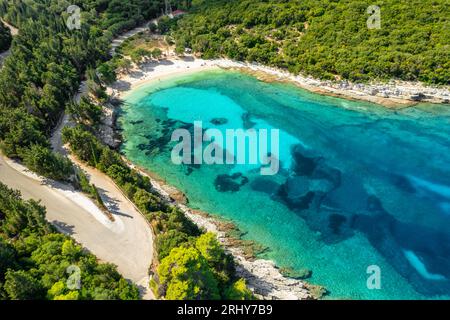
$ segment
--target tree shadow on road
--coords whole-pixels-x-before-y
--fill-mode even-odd
[[[74,226],[65,223],[57,220],[54,220],[50,223],[55,226],[57,230],[67,235],[71,236],[76,233],[74,231]]]
[[[97,189],[105,205],[108,209],[113,215],[122,216],[133,219],[133,216],[120,212],[119,201],[108,196],[107,191],[104,189],[97,187]]]

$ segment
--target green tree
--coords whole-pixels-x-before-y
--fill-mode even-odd
[[[97,69],[98,72],[101,80],[103,83],[108,85],[114,83],[117,79],[115,71],[111,63],[102,63]]]
[[[52,229],[45,219],[45,208],[41,206],[34,200],[22,201],[19,192],[10,189],[0,182],[0,235],[3,234],[8,238],[12,238],[21,235],[27,235],[31,233],[41,235],[50,232]]]
[[[154,195],[147,191],[142,189],[138,189],[134,195],[133,200],[133,201],[139,209],[140,209],[144,212],[149,212],[156,211],[160,209],[160,200]]]
[[[28,114],[22,110],[5,110],[0,109],[0,149],[9,157],[20,157],[21,151],[32,144],[47,145],[47,142],[45,136],[42,132],[42,124],[39,120]]]
[[[22,157],[25,165],[32,170],[37,173],[45,177],[57,180],[63,181],[67,181],[73,173],[73,168],[72,164],[69,160],[58,154],[52,152],[49,148],[39,145],[33,145],[28,149],[22,150]]]
[[[215,1],[196,1],[192,12],[179,19],[163,20],[160,27],[163,32],[168,33],[174,38],[178,47],[186,46],[191,48],[205,58],[211,58],[226,55],[231,58],[243,61],[253,61],[285,69],[295,74],[299,73],[329,80],[344,78],[354,81],[363,82],[375,79],[379,80],[398,79],[445,85],[450,83],[450,60],[448,24],[448,5],[443,1],[426,0],[414,1],[413,7],[407,2],[395,0],[384,0],[382,6],[382,29],[368,29],[367,22],[370,16],[367,12],[368,3],[357,0],[344,0],[340,1],[322,0],[287,1],[269,0],[265,1],[251,0],[232,1],[224,0]]]
[[[74,102],[70,102],[66,107],[66,111],[71,114],[74,119],[78,122],[88,125],[94,125],[98,124],[101,119],[102,113],[102,107],[93,103],[88,97],[82,97],[79,103]]]
[[[103,147],[95,137],[89,132],[84,130],[81,126],[76,126],[78,127],[72,128],[65,127],[62,132],[62,139],[64,143],[68,143],[71,149],[78,158],[89,163],[92,166],[97,166]]]
[[[163,52],[158,48],[156,48],[152,50],[151,54],[153,58],[159,60],[162,56]]]
[[[252,293],[247,287],[244,279],[240,279],[231,284],[229,288],[227,288],[224,295],[226,300],[250,300],[254,299],[254,297]]]
[[[54,300],[79,300],[80,296],[79,292],[77,291],[70,291],[70,292],[64,295],[59,295],[55,297],[54,296]]]
[[[142,48],[136,48],[131,52],[130,56],[132,60],[135,64],[142,64],[140,63],[145,62],[152,56],[152,52],[146,49]]]
[[[156,240],[156,247],[158,254],[158,259],[161,260],[170,254],[171,250],[181,245],[189,240],[189,236],[185,233],[175,229],[172,229],[158,236]]]
[[[191,300],[206,299],[211,300],[220,298],[217,280],[214,277],[213,273],[210,269],[206,260],[196,248],[188,248],[180,247],[172,250],[170,254],[162,260],[158,268],[159,281],[163,288],[165,288],[165,298],[169,300]]]
[[[185,52],[185,48],[186,49],[183,45],[177,45],[175,49],[175,53],[179,56],[183,56]]]
[[[15,300],[20,300],[43,299],[45,291],[41,284],[28,273],[22,270],[16,271],[10,270],[6,272],[5,278],[4,289],[8,295],[10,299]]]

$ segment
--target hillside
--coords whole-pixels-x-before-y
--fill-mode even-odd
[[[375,3],[380,7],[381,29],[368,29],[367,22],[371,15],[367,11],[372,2],[357,0],[296,0],[292,1],[274,0],[195,0],[190,14],[183,17],[173,29],[173,35],[181,51],[185,47],[191,48],[206,58],[225,56],[233,59],[251,61],[287,69],[294,74],[300,73],[324,79],[345,79],[362,82],[374,79],[383,80],[394,78],[411,81],[419,81],[430,84],[450,84],[450,78],[450,2],[443,0],[385,0]]]

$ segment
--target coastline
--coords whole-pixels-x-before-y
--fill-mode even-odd
[[[125,157],[122,158],[128,166],[149,178],[154,189],[164,200],[178,208],[199,227],[216,234],[218,239],[235,259],[237,275],[245,279],[249,288],[253,291],[257,298],[265,300],[296,300],[319,299],[327,292],[324,287],[311,284],[304,280],[287,276],[272,260],[260,259],[255,256],[257,244],[253,242],[240,239],[240,232],[234,224],[204,212],[190,209],[187,204],[188,200],[184,194],[156,174],[133,163]],[[148,63],[126,75],[121,76],[112,86],[108,87],[107,92],[113,99],[123,100],[128,93],[142,86],[168,78],[209,70],[231,69],[238,67],[235,63],[228,60],[174,59],[167,63]],[[100,138],[107,144],[115,148],[120,147],[120,142],[115,138],[116,134],[115,117],[117,112],[110,103],[104,109],[103,127],[108,128],[101,130]]]
[[[444,103],[448,102],[446,97],[450,97],[450,93],[447,89],[426,87],[418,84],[403,83],[404,87],[400,87],[395,84],[387,85],[376,84],[372,85],[358,85],[348,84],[335,88],[337,84],[299,76],[295,76],[281,70],[255,64],[241,63],[225,59],[209,60],[198,59],[191,57],[178,58],[173,54],[161,62],[152,62],[144,64],[127,74],[120,76],[117,82],[108,88],[108,94],[116,99],[122,100],[132,91],[151,83],[165,79],[202,71],[227,69],[236,70],[255,76],[262,81],[269,82],[289,82],[309,91],[324,95],[341,97],[346,99],[372,102],[391,109],[405,108],[421,102]],[[249,256],[237,237],[231,237],[220,218],[190,209],[186,204],[188,200],[183,193],[168,184],[161,178],[145,169],[141,168],[124,158],[130,166],[149,178],[156,191],[166,200],[175,205],[198,226],[215,233],[219,240],[234,257],[237,264],[237,274],[246,279],[248,285],[259,299],[318,299],[326,292],[322,287],[309,284],[307,281],[290,278],[270,260],[258,259]],[[113,133],[115,128],[114,120],[109,121],[107,114],[103,123],[107,123]],[[105,132],[102,138],[108,145],[107,139],[112,136]],[[423,95],[419,102],[414,95]],[[378,90],[379,86],[383,86],[383,90]],[[120,140],[115,147],[120,146]],[[359,90],[354,90],[356,85]]]
[[[150,83],[168,78],[202,71],[223,69],[236,70],[254,76],[263,82],[287,82],[313,93],[342,98],[349,100],[364,101],[378,104],[388,108],[395,109],[409,107],[421,103],[450,104],[450,87],[434,87],[416,83],[394,80],[388,83],[375,82],[368,84],[353,83],[346,81],[337,81],[319,80],[314,78],[291,74],[283,70],[254,63],[238,62],[227,59],[204,60],[190,55],[180,58],[172,53],[166,59],[157,62],[153,61],[142,65],[134,69],[128,74],[122,74],[115,83],[108,88],[108,93],[116,98],[122,99],[131,91]]]
[[[239,235],[240,231],[233,223],[211,215],[207,213],[189,208],[187,204],[188,200],[184,194],[176,188],[166,182],[154,173],[135,164],[123,156],[122,158],[128,165],[132,169],[149,178],[154,189],[165,201],[175,206],[180,210],[192,221],[199,227],[207,231],[216,234],[218,241],[224,246],[225,250],[233,256],[236,264],[236,275],[245,279],[247,285],[258,299],[263,300],[310,300],[319,299],[327,293],[326,289],[319,285],[310,284],[307,280],[297,279],[284,275],[281,269],[271,260],[257,258],[256,255],[258,244],[254,242],[240,239]]]

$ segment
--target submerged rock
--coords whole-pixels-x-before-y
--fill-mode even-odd
[[[252,121],[251,122],[251,117],[250,113],[247,112],[242,115],[243,127],[246,130],[250,129],[254,127],[256,123]]]
[[[222,174],[217,176],[214,182],[215,187],[217,191],[222,192],[235,192],[239,191],[242,186],[248,183],[249,179],[241,174],[243,173],[235,173],[231,175],[226,174]]]
[[[329,217],[329,224],[328,226],[335,235],[338,235],[342,233],[341,227],[342,227],[345,222],[347,222],[347,218],[343,215],[337,214],[331,214]]]
[[[260,177],[256,177],[258,178],[253,179],[250,185],[251,189],[255,191],[262,192],[267,194],[272,195],[276,193],[280,187],[280,186],[281,185],[269,178]]]
[[[226,118],[214,118],[210,120],[210,124],[211,123],[215,125],[223,125],[229,122],[228,121]]]
[[[280,273],[284,276],[295,279],[306,279],[311,277],[312,275],[312,270],[308,269],[305,269],[295,270],[291,268],[280,268]]]

